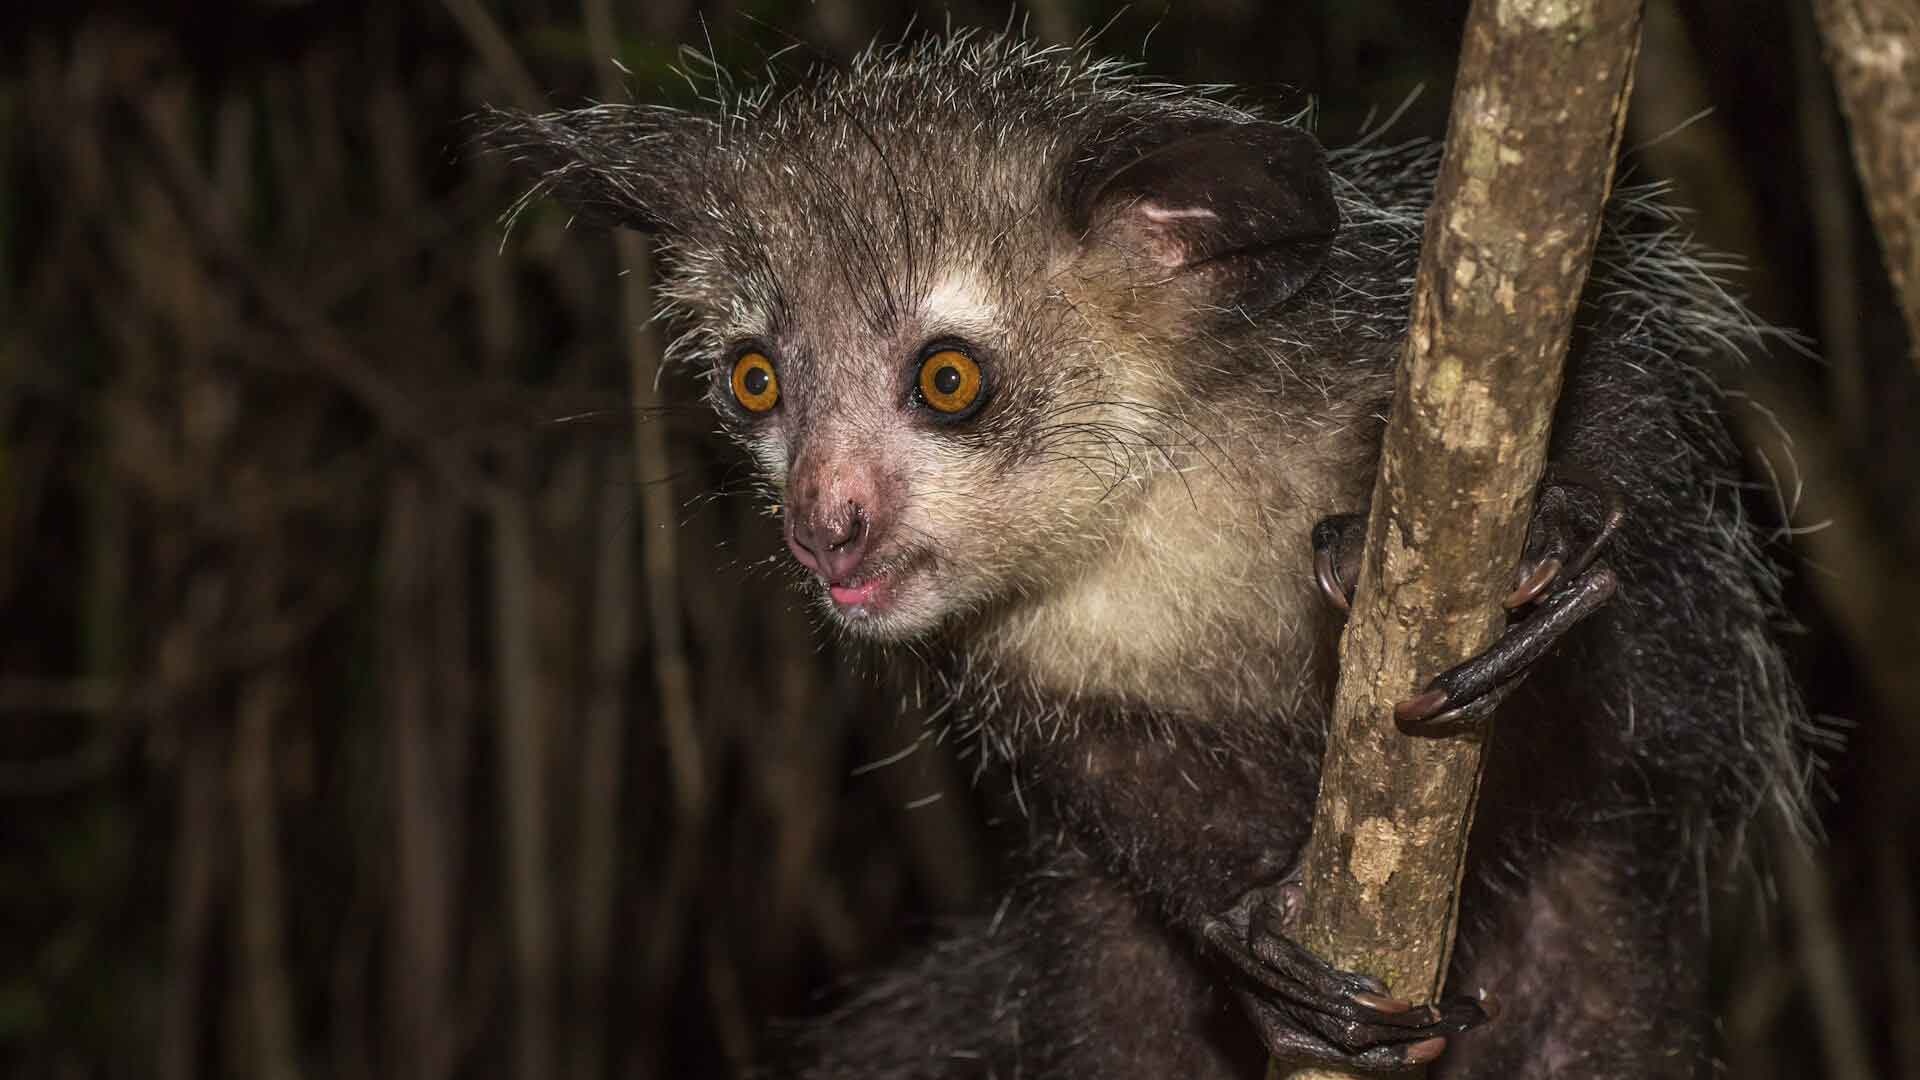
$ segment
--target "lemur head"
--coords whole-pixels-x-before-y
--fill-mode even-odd
[[[705,116],[646,106],[606,105],[536,116],[497,114],[487,138],[537,171],[539,186],[594,221],[654,232],[666,267],[661,292],[678,333],[671,358],[706,374],[715,411],[757,462],[784,521],[786,543],[826,608],[849,631],[881,640],[907,640],[979,614],[1036,600],[1111,543],[1131,498],[1190,459],[1197,386],[1229,394],[1236,379],[1263,377],[1221,345],[1307,284],[1325,261],[1338,218],[1323,151],[1303,129],[1262,119],[1198,92],[1154,85],[1079,52],[965,38],[908,50],[882,50],[788,88],[770,89]]]

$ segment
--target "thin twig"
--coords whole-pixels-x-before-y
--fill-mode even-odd
[[[1824,1076],[1837,1080],[1868,1080],[1880,1074],[1873,1069],[1871,1054],[1858,1021],[1861,1013],[1848,968],[1845,943],[1834,916],[1826,878],[1805,841],[1788,829],[1778,829],[1774,837],[1782,891],[1796,927],[1801,962],[1808,989],[1808,997],[1825,1052]]]
[[[673,474],[672,452],[661,424],[635,423],[635,473],[640,485],[643,565],[660,716],[668,742],[677,810],[687,820],[703,816],[707,798],[706,766],[695,728],[691,668],[685,648],[677,563],[676,502],[669,479]],[[651,260],[645,239],[625,230],[615,236],[621,276],[621,325],[616,331],[627,344],[632,409],[636,418],[650,416],[659,406],[658,383],[661,373],[661,349],[653,326]],[[612,57],[616,38],[609,0],[584,0],[583,6],[591,53],[601,58]],[[613,100],[624,92],[609,60],[600,60],[599,73],[603,96]]]
[[[1847,151],[1829,81],[1819,55],[1819,37],[1808,7],[1789,4],[1802,172],[1818,269],[1812,278],[1817,300],[1820,351],[1826,361],[1836,430],[1850,452],[1862,451],[1873,413],[1858,308],[1859,287],[1852,193],[1845,158]]]
[[[287,967],[283,929],[284,910],[274,758],[276,721],[285,707],[287,692],[281,673],[268,671],[252,676],[242,684],[231,767],[237,877],[235,884],[240,917],[234,923],[245,1027],[246,1063],[243,1071],[262,1080],[298,1080],[300,1050]]]
[[[554,968],[552,905],[547,854],[550,811],[547,791],[548,755],[543,730],[549,711],[535,647],[537,628],[534,595],[538,587],[530,508],[526,499],[502,494],[494,498],[491,511],[496,662],[500,696],[497,715],[501,782],[500,799],[506,834],[505,885],[512,928],[517,1024],[514,1045],[514,1075],[524,1080],[543,1080],[553,1069],[552,1019]]]
[[[405,1075],[430,1080],[448,1075],[453,1065],[448,995],[457,889],[450,873],[449,805],[462,793],[446,783],[439,748],[434,745],[430,689],[433,672],[429,634],[432,608],[428,530],[432,512],[418,470],[399,467],[390,482],[385,515],[385,536],[379,561],[384,705],[392,821],[394,882],[390,916],[391,936],[388,981],[392,991],[392,1043]]]
[[[633,512],[625,500],[612,495],[622,489],[598,483],[595,560],[590,593],[591,623],[583,737],[579,755],[578,837],[574,891],[573,981],[578,989],[571,1046],[573,1076],[600,1076],[604,1070],[605,1009],[613,955],[612,930],[621,843],[619,814],[625,765],[626,690],[633,668]],[[603,463],[608,472],[624,472],[624,457]]]

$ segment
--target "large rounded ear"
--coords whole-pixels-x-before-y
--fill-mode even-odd
[[[536,182],[517,208],[550,195],[591,223],[653,232],[678,228],[691,208],[690,195],[706,174],[714,142],[711,121],[657,106],[606,104],[540,114],[490,109],[480,116],[476,141],[487,150],[506,154]]]
[[[1275,122],[1188,121],[1135,130],[1117,139],[1102,140],[1095,151],[1082,155],[1066,183],[1069,220],[1086,248],[1117,246],[1140,254],[1169,271],[1192,272],[1208,305],[1252,313],[1294,296],[1323,266],[1339,221],[1324,150],[1307,131]]]

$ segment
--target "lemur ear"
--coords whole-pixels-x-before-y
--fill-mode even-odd
[[[550,195],[592,224],[653,232],[677,228],[689,208],[687,183],[706,174],[702,163],[712,145],[711,122],[670,109],[645,105],[607,104],[540,114],[490,109],[479,117],[476,142],[487,150],[507,154],[519,168],[533,176],[535,184],[514,210]]]
[[[1305,285],[1323,265],[1339,222],[1324,150],[1307,131],[1279,123],[1190,122],[1176,127],[1141,131],[1083,162],[1079,175],[1068,179],[1069,216],[1084,245],[1120,244],[1171,270],[1205,272],[1219,279],[1212,299],[1221,306],[1257,310],[1284,301]]]

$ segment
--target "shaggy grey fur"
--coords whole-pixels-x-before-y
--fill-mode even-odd
[[[898,612],[828,616],[849,635],[912,647],[936,723],[1006,770],[1036,822],[1029,876],[991,917],[885,974],[800,1040],[807,1076],[1258,1076],[1262,1054],[1195,933],[1201,921],[1285,870],[1307,833],[1338,624],[1311,590],[1307,529],[1321,516],[1365,508],[1438,152],[1431,143],[1335,150],[1326,157],[1341,225],[1306,287],[1268,307],[1243,307],[1234,260],[1183,267],[1147,204],[1087,209],[1102,178],[1194,129],[1273,123],[1215,91],[1157,84],[1082,51],[963,34],[869,52],[850,64],[744,94],[720,84],[707,114],[616,103],[538,115],[492,113],[485,138],[538,178],[527,199],[557,197],[587,220],[656,233],[674,361],[711,379],[717,411],[761,465],[769,498],[787,498],[789,474],[808,454],[883,463],[901,506]],[[1441,1076],[1687,1076],[1704,1067],[1704,909],[1712,876],[1763,807],[1801,821],[1807,784],[1797,699],[1772,636],[1779,582],[1742,510],[1740,465],[1706,361],[1759,345],[1764,332],[1723,289],[1650,190],[1615,197],[1577,328],[1552,456],[1604,477],[1626,495],[1631,517],[1608,555],[1622,580],[1617,600],[1574,632],[1502,709],[1492,741],[1452,986],[1491,988],[1508,1006],[1498,1022],[1453,1039]],[[897,371],[928,336],[960,326],[988,359],[994,394],[975,421],[941,428],[902,402]],[[745,342],[777,359],[780,410],[751,418],[733,404],[726,370]]]

